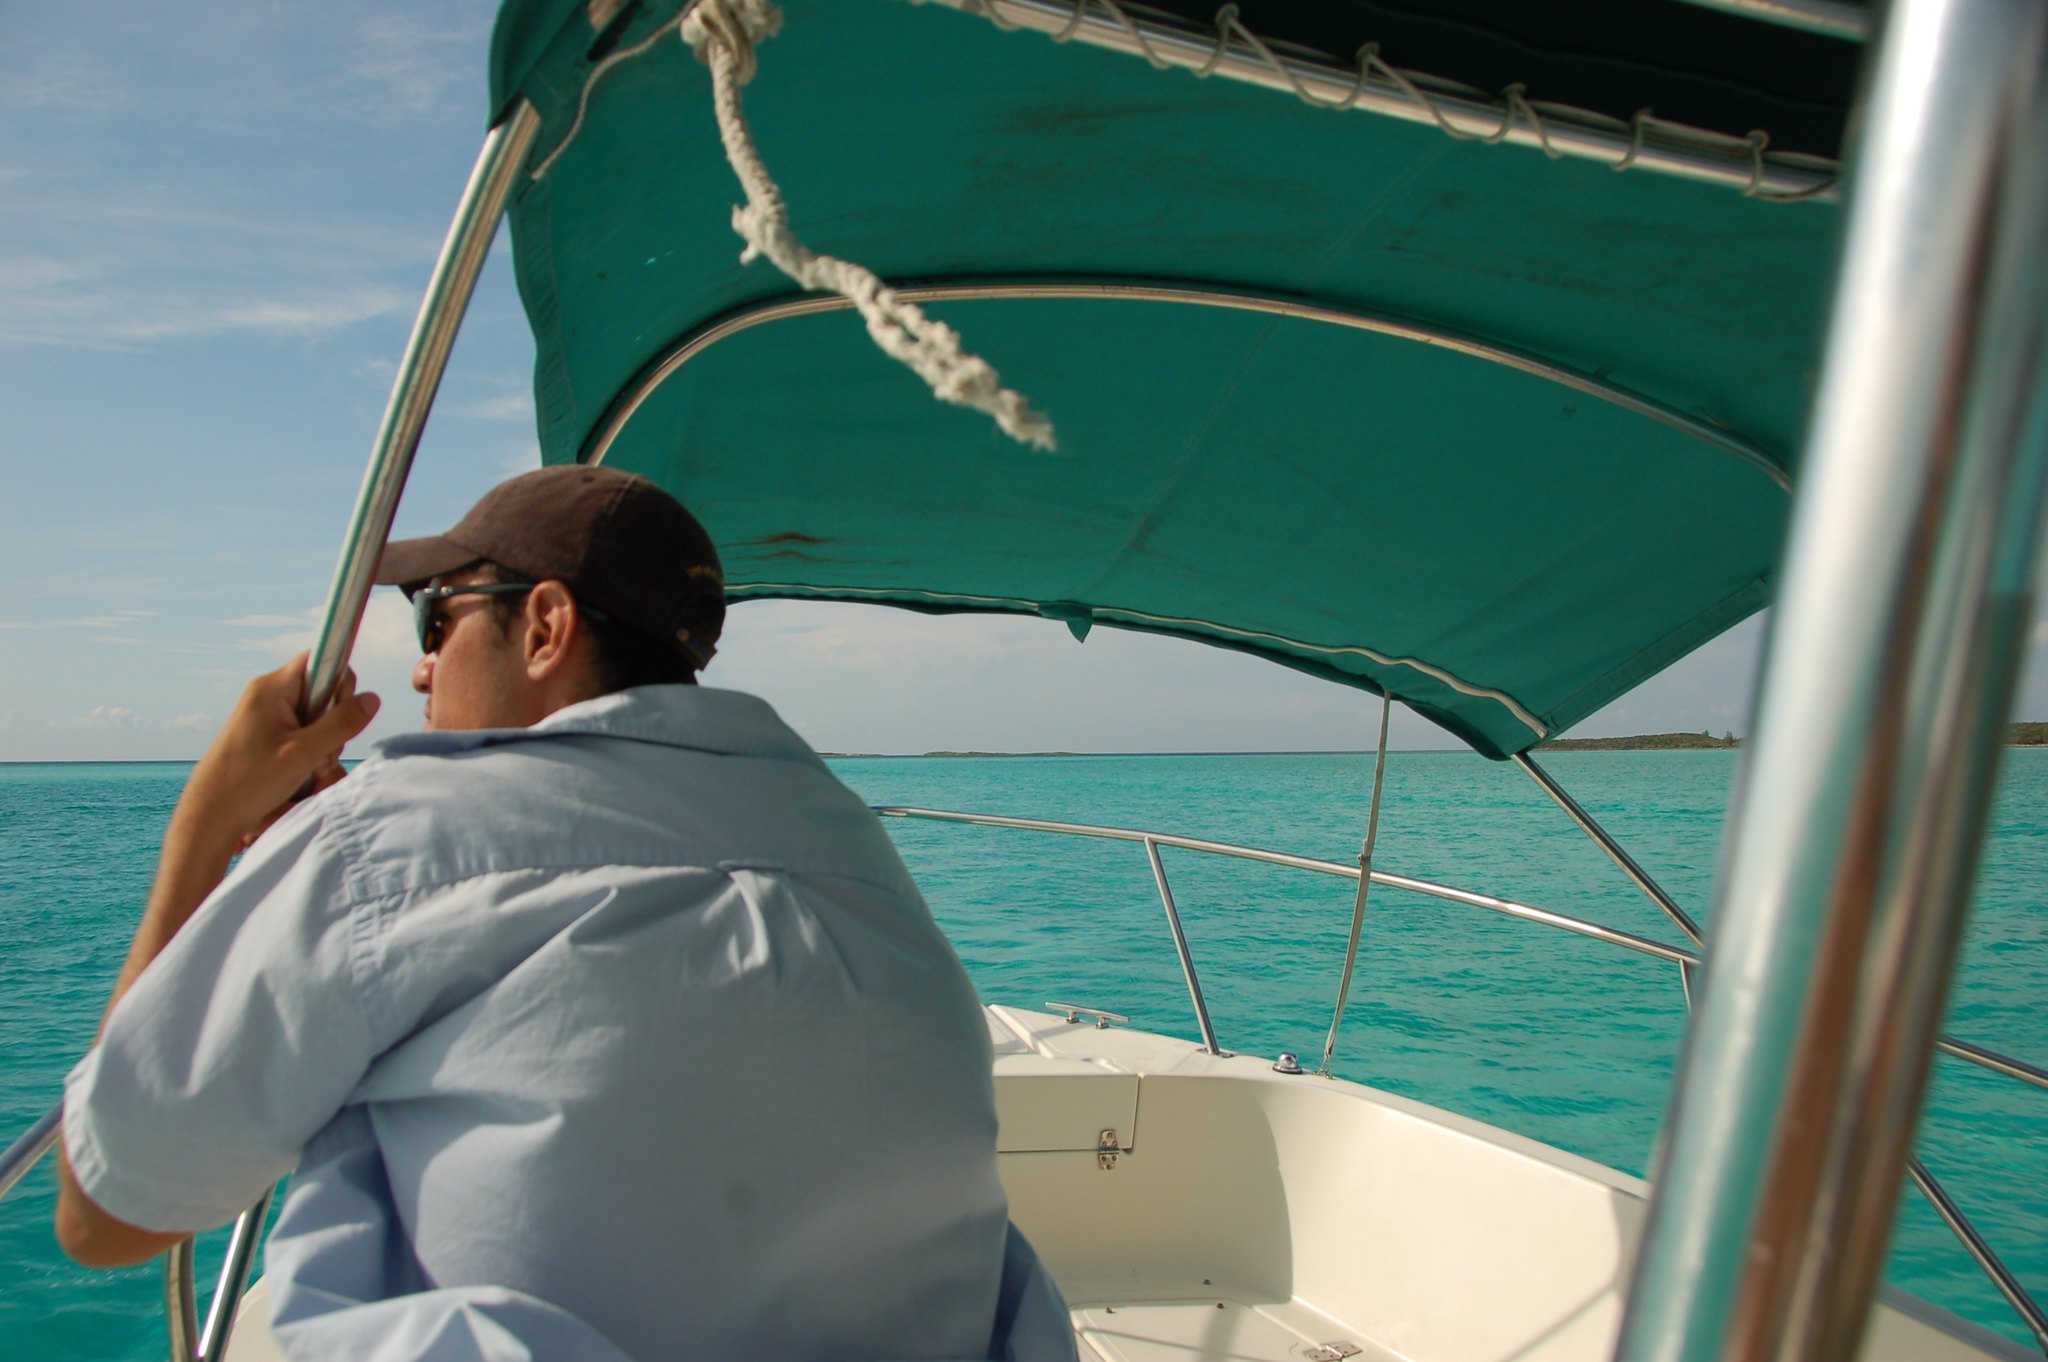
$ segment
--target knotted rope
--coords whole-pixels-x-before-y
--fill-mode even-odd
[[[747,244],[740,257],[744,265],[763,255],[803,288],[839,294],[855,304],[877,346],[921,376],[940,399],[985,411],[1011,437],[1048,451],[1055,447],[1055,432],[1049,420],[1032,410],[1021,394],[1001,386],[997,373],[985,360],[963,351],[958,334],[888,288],[873,272],[857,264],[808,250],[793,234],[785,201],[755,146],[742,109],[739,90],[757,70],[755,47],[780,29],[782,14],[769,0],[698,0],[681,22],[681,35],[711,70],[716,117],[727,155],[748,200],[733,210],[733,227]]]

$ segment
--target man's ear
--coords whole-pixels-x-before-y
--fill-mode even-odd
[[[548,580],[536,585],[526,598],[523,644],[525,660],[529,674],[537,681],[565,666],[572,650],[584,632],[584,622],[569,590],[560,581]]]

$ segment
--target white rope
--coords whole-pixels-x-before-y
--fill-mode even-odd
[[[711,70],[717,120],[728,158],[746,193],[747,202],[733,211],[733,227],[747,244],[740,257],[743,265],[763,255],[803,288],[837,294],[850,300],[866,321],[868,333],[884,353],[907,365],[928,383],[938,398],[987,412],[1011,437],[1048,451],[1055,447],[1055,430],[1019,393],[1001,386],[996,371],[982,359],[963,351],[957,333],[901,298],[866,267],[811,251],[794,236],[783,197],[754,145],[741,108],[739,89],[756,71],[755,46],[780,28],[781,12],[767,0],[698,0],[682,20],[681,34]]]

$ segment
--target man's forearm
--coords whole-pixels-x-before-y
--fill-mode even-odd
[[[127,957],[113,989],[100,1030],[121,998],[226,875],[239,841],[207,827],[181,804],[167,830],[153,887]],[[80,1189],[60,1140],[59,1189],[56,1229],[60,1244],[73,1259],[87,1266],[110,1267],[139,1263],[159,1255],[186,1236],[149,1231],[108,1215]]]
[[[341,779],[339,759],[344,744],[366,726],[377,710],[376,696],[355,694],[353,673],[345,672],[328,712],[307,724],[299,719],[306,684],[304,654],[250,683],[231,718],[191,774],[167,829],[152,890],[102,1019],[101,1035],[123,997],[223,880],[236,854],[304,795]],[[61,1245],[78,1262],[92,1266],[121,1266],[154,1257],[187,1236],[144,1229],[109,1215],[79,1185],[61,1141],[56,1231]]]

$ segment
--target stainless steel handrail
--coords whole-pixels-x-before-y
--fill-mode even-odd
[[[58,1138],[63,1110],[61,1101],[41,1117],[0,1156],[0,1197],[4,1197],[54,1144]]]
[[[1158,850],[1163,846],[1290,868],[1357,881],[1362,874],[1359,866],[1223,842],[1127,828],[903,806],[871,806],[877,816],[1004,828],[1143,844],[1159,883],[1207,1051],[1221,1054]],[[1370,870],[1371,883],[1564,930],[1689,969],[1699,964],[1698,955],[1642,936],[1534,906],[1403,875]],[[1994,1284],[2033,1328],[2041,1313],[1924,1165],[1915,1160],[1911,1168],[1915,1181]],[[189,1345],[195,1333],[192,1302],[190,1240],[167,1255],[167,1308],[175,1357],[212,1361],[213,1353],[195,1353]],[[4,1195],[56,1141],[63,1108],[59,1103],[0,1156],[0,1197]],[[1946,1054],[2048,1092],[2048,1070],[1973,1043],[1943,1037],[1939,1048]],[[238,1271],[246,1281],[248,1259],[237,1260],[236,1246],[256,1243],[239,1220],[222,1281]],[[230,1310],[240,1294],[239,1285],[232,1294],[217,1290],[206,1331],[212,1336],[225,1299]],[[188,1341],[182,1352],[176,1344],[180,1336]]]
[[[1167,846],[1306,870],[1404,890],[1547,925],[1679,964],[1690,1007],[1692,971],[1700,964],[1698,955],[1628,933],[1532,906],[1417,879],[1371,870],[1369,854],[1358,867],[1238,845],[1114,827],[896,806],[870,806],[878,816],[970,824],[1143,843],[1163,893],[1167,893],[1158,847]],[[1916,1156],[1909,1158],[1906,1172],[1979,1268],[2048,1350],[2048,1318],[1925,1164]],[[1698,945],[1702,940],[1699,927],[1558,783],[1532,761],[1518,757],[1518,762]],[[1942,1037],[1937,1050],[2048,1092],[2048,1071],[1975,1044]],[[1208,1050],[1215,1054],[1214,1034],[1172,898],[1167,894],[1168,913]]]
[[[1130,828],[890,805],[875,805],[870,810],[878,816],[1048,832],[1096,839],[1138,842],[1282,866],[1355,880],[1361,872],[1355,865],[1234,844]],[[1628,932],[1537,907],[1430,881],[1374,870],[1372,883],[1558,928],[1571,933],[1616,945],[1677,965],[1693,967],[1701,963],[1696,953]],[[1944,1053],[2048,1092],[2048,1069],[1973,1043],[1943,1036],[1939,1048]]]

